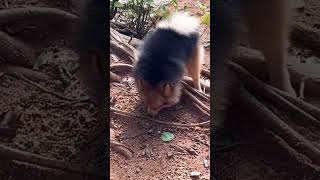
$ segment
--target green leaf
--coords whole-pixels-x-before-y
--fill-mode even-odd
[[[117,1],[117,2],[114,3],[114,7],[120,8],[125,7],[125,5]]]
[[[172,0],[172,1],[174,5],[174,7],[178,8],[176,7],[178,7],[178,3],[177,0]]]
[[[174,138],[174,134],[173,134],[169,132],[163,132],[161,136],[162,141],[167,142],[172,141]]]
[[[205,11],[207,7],[198,1],[198,4],[201,11]]]
[[[201,23],[204,24],[208,26],[210,26],[210,12],[206,12],[201,18]]]

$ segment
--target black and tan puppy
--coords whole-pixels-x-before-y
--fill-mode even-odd
[[[160,22],[154,30],[148,33],[144,40],[143,44],[136,55],[136,62],[134,72],[135,82],[141,98],[145,106],[150,114],[155,115],[163,108],[172,106],[179,102],[181,94],[181,86],[180,82],[184,74],[185,70],[187,70],[189,75],[194,81],[194,86],[201,91],[200,82],[201,63],[203,58],[203,50],[200,42],[199,29],[199,23],[197,19],[188,15],[188,14],[180,12],[181,13],[175,13],[166,20]]]
[[[212,62],[214,74],[213,96],[215,104],[214,107],[214,113],[216,118],[213,124],[219,124],[223,118],[227,109],[216,109],[225,102],[224,99],[229,97],[228,89],[225,89],[223,84],[227,77],[226,60],[225,60],[236,40],[240,25],[247,25],[250,34],[254,44],[263,54],[267,60],[270,83],[274,86],[295,96],[295,92],[291,85],[287,65],[288,30],[289,16],[289,8],[287,0],[233,0],[229,1],[221,0],[217,0],[214,2],[213,17],[213,35],[214,39],[213,46],[213,58]]]

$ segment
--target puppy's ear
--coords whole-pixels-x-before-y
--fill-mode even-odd
[[[163,85],[163,95],[166,96],[171,96],[171,95],[173,92],[173,88],[172,84],[168,83],[167,83]]]

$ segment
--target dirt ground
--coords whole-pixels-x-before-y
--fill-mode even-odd
[[[58,39],[46,47],[41,47],[37,62],[34,70],[49,76],[50,80],[32,80],[37,83],[31,83],[19,77],[15,77],[5,73],[0,76],[0,116],[3,120],[7,113],[12,111],[20,113],[20,117],[7,125],[15,131],[11,135],[0,134],[1,144],[27,152],[38,154],[46,157],[88,166],[95,166],[93,159],[80,159],[77,148],[87,131],[94,131],[96,124],[97,109],[91,101],[87,100],[88,96],[80,84],[77,72],[77,57],[75,53],[66,47],[64,39]],[[143,119],[127,118],[111,114],[111,122],[112,136],[122,143],[130,147],[135,153],[133,159],[127,160],[122,156],[111,151],[110,170],[112,179],[189,179],[191,171],[199,171],[204,179],[209,179],[210,157],[209,152],[210,129],[198,128],[175,128],[158,125],[148,122]],[[49,168],[45,168],[32,164],[9,160],[0,162],[0,175],[2,179],[86,179],[86,177]],[[114,107],[128,111],[135,111],[139,113],[145,113],[138,102],[138,98],[130,77],[123,79],[123,83],[111,85],[110,94],[114,99]],[[189,123],[208,121],[209,117],[196,108],[187,97],[183,97],[181,102],[176,107],[162,112],[159,119],[172,122]],[[53,7],[70,11],[70,5],[63,0],[52,1],[40,0],[18,1],[1,1],[1,9],[31,6]],[[16,34],[23,39],[29,34],[29,39],[39,43],[37,35],[44,33],[32,34],[32,30],[28,31],[28,27],[33,25],[27,24],[27,28]],[[175,137],[173,141],[169,143],[162,142],[159,135],[165,131],[173,133]],[[208,68],[210,56],[207,49],[205,67]],[[209,40],[209,30],[202,37],[205,43]],[[196,2],[189,1],[193,9],[197,9]],[[48,92],[36,86],[46,87]],[[75,99],[75,101],[69,101],[64,97]],[[54,92],[64,96],[57,97]],[[3,31],[9,33],[5,27]]]
[[[246,113],[245,108],[236,107],[238,111],[234,112],[234,119],[240,122],[235,132],[226,140],[221,137],[217,134],[215,143],[219,143],[220,139],[226,145],[234,145],[222,152],[214,154],[213,174],[216,179],[223,180],[244,179],[248,180],[259,179],[277,179],[281,180],[288,179],[292,180],[304,179],[313,180],[320,178],[320,174],[307,168],[296,162],[292,157],[288,156],[286,151],[275,144],[266,133],[264,128],[255,119],[251,119],[242,116]],[[316,77],[320,77],[319,63],[311,59],[320,59],[314,55],[306,48],[291,47],[289,50],[290,62],[298,69],[302,71],[314,71],[313,74]],[[292,19],[297,22],[302,22],[319,32],[319,26],[320,18],[319,13],[320,3],[316,0],[307,1],[307,3],[304,10],[296,12],[292,14]],[[319,137],[320,139],[319,129],[311,126],[303,125],[303,120],[292,118],[289,124],[296,130],[301,133],[309,140],[319,147]],[[314,105],[319,107],[319,96],[315,95],[306,94],[305,100]],[[283,112],[279,117],[287,117]],[[281,107],[269,107],[274,109]]]
[[[131,148],[135,152],[134,159],[127,160],[122,156],[112,151],[110,160],[111,170],[111,179],[116,180],[126,179],[131,180],[139,179],[144,180],[180,180],[190,179],[191,172],[196,171],[201,172],[201,180],[210,179],[210,129],[196,127],[188,128],[181,128],[159,125],[143,119],[131,118],[127,118],[116,115],[111,115],[111,127],[114,132],[113,137],[117,140]],[[124,73],[123,83],[120,84],[112,83],[111,88],[110,95],[115,99],[113,107],[130,112],[134,112],[146,114],[141,104],[136,90],[134,86],[132,77],[126,77],[129,75]],[[182,101],[177,105],[172,108],[162,110],[156,119],[169,122],[184,123],[188,124],[207,121],[210,117],[204,114],[186,97],[182,97]],[[201,15],[196,1],[182,0],[184,1],[178,1],[180,9],[187,5],[192,13],[197,16]],[[174,140],[168,143],[162,141],[160,137],[162,132],[171,132],[175,136]],[[210,64],[210,52],[208,47],[205,52],[205,63],[204,67],[209,70]],[[204,45],[210,38],[209,29],[201,38]],[[110,63],[119,63],[124,61],[113,59]],[[185,151],[190,148],[193,152]],[[209,6],[209,1],[204,2]],[[204,32],[204,26],[200,28]]]
[[[259,124],[247,123],[246,118],[236,117],[238,121],[244,122],[232,139],[222,140],[223,144],[236,144],[230,149],[210,157],[210,130],[204,127],[180,128],[158,125],[144,119],[130,118],[112,114],[111,119],[112,137],[131,148],[135,153],[133,159],[129,160],[111,150],[110,171],[112,179],[143,179],[150,180],[190,179],[191,171],[197,171],[201,173],[201,179],[210,179],[210,165],[214,168],[213,174],[216,179],[298,179],[319,179],[320,175],[298,164],[285,154],[286,153],[267,138]],[[10,123],[10,127],[17,129],[13,136],[0,134],[0,143],[11,147],[56,159],[82,164],[93,165],[91,161],[83,161],[77,154],[76,147],[88,130],[96,129],[96,107],[89,101],[83,101],[87,96],[80,84],[77,75],[77,57],[72,51],[64,47],[63,41],[56,41],[48,48],[44,49],[39,57],[39,71],[50,76],[51,80],[36,82],[51,91],[59,93],[66,97],[74,98],[80,100],[72,102],[45,92],[37,87],[19,78],[5,74],[0,77],[0,123],[7,112],[13,110],[21,112],[22,116],[16,121]],[[0,179],[81,179],[82,177],[69,173],[17,161],[0,161]],[[112,106],[122,110],[144,114],[146,114],[139,102],[138,96],[133,84],[133,79],[124,74],[122,83],[115,83],[111,84],[110,94],[114,99]],[[162,111],[157,118],[164,121],[183,123],[193,123],[206,121],[210,118],[195,107],[187,97],[182,97],[182,101],[175,107]],[[320,24],[319,12],[320,2],[316,0],[309,0],[305,10],[292,16],[297,21],[307,23],[310,27],[319,30]],[[26,1],[8,0],[7,6],[4,0],[0,4],[1,9],[28,6],[42,6],[69,9],[64,1],[30,0]],[[300,130],[305,132],[313,142],[319,142],[320,137],[319,130],[296,126]],[[162,132],[172,132],[175,136],[174,140],[168,143],[163,142],[160,137]],[[184,3],[188,3],[191,10],[196,16],[197,1],[183,0],[179,4],[182,8]],[[299,49],[301,53],[292,55],[305,60],[312,56],[306,49]],[[62,67],[72,74],[66,80],[59,71]],[[209,69],[210,53],[207,48],[204,68]],[[307,96],[307,100],[313,104],[320,105],[318,98]],[[209,40],[209,31],[202,36],[204,44]],[[111,63],[118,63],[123,61],[112,60]],[[215,139],[219,139],[218,133]],[[205,5],[210,3],[206,0]]]

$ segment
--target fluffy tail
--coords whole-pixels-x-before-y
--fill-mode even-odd
[[[189,15],[188,13],[184,12],[175,12],[177,13],[173,13],[167,20],[160,21],[158,25],[157,24],[157,28],[164,29],[169,29],[174,31],[182,35],[187,35],[187,36],[191,34],[196,33],[199,31],[199,27],[200,23],[198,19]]]

